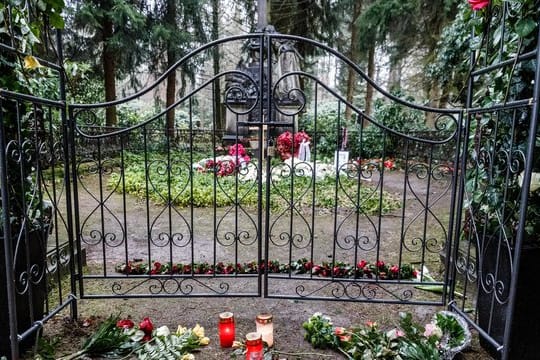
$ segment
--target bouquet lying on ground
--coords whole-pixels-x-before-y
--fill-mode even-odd
[[[121,319],[117,317],[111,316],[101,324],[99,328],[84,344],[81,350],[60,359],[65,360],[79,359],[88,355],[109,357],[134,355],[139,359],[170,359],[191,360],[195,358],[192,352],[209,343],[209,338],[205,336],[203,327],[197,324],[194,328],[190,329],[180,326],[173,334],[166,325],[156,328],[147,316],[137,325],[130,319]]]
[[[329,317],[317,312],[302,325],[306,331],[305,338],[316,348],[328,348],[338,350],[349,359],[391,359],[426,360],[451,359],[470,344],[471,336],[466,324],[462,318],[455,314],[447,311],[441,311],[434,316],[432,321],[424,326],[413,322],[411,314],[407,313],[400,313],[400,323],[399,327],[385,331],[380,329],[376,322],[368,322],[362,326],[348,328],[334,327]]]

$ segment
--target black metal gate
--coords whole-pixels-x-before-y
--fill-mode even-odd
[[[28,341],[47,319],[69,305],[75,317],[77,298],[264,296],[268,297],[445,305],[459,313],[484,337],[487,346],[509,359],[510,347],[519,348],[511,321],[526,321],[516,308],[530,309],[527,274],[532,274],[539,247],[527,228],[535,214],[534,167],[540,77],[537,43],[517,57],[471,71],[467,109],[435,109],[414,104],[384,91],[343,55],[326,46],[304,38],[267,32],[218,40],[196,50],[145,89],[121,100],[103,104],[65,104],[62,67],[41,59],[41,63],[58,72],[60,89],[58,101],[0,90],[2,162],[2,215],[6,278],[9,284],[5,299],[11,336],[11,353],[17,355],[19,342]],[[486,74],[501,71],[513,74],[519,64],[535,76],[529,95],[482,107],[472,95]],[[378,111],[367,115],[356,100],[349,102],[331,80],[337,68],[352,68],[357,76],[357,86],[375,91],[378,104],[412,121],[420,118],[428,127],[414,132],[396,126]],[[159,99],[167,74],[185,67],[201,68],[195,87],[167,108]],[[300,70],[294,48],[300,44],[325,60]],[[214,51],[223,54],[220,71],[203,71],[205,62]],[[104,127],[107,109],[116,109],[119,127]],[[8,216],[17,205],[24,211],[18,220]],[[509,12],[502,11],[501,33]],[[227,119],[224,132],[218,124],[221,118]],[[154,103],[153,107],[138,107],[142,101]],[[239,52],[247,55],[240,65],[237,61]],[[1,45],[0,50],[13,53],[12,47]],[[166,121],[175,112],[175,126]],[[21,321],[17,312],[29,313]],[[225,54],[235,54],[233,62]]]
[[[442,304],[446,303],[446,281],[436,281],[429,275],[444,274],[453,231],[455,179],[461,118],[460,110],[443,110],[414,105],[388,93],[369,80],[357,66],[331,48],[301,37],[264,33],[218,40],[193,52],[169,71],[196,64],[217,49],[222,53],[248,46],[244,67],[235,64],[205,77],[200,84],[170,107],[159,106],[142,121],[121,129],[102,128],[107,107],[115,107],[122,122],[122,109],[160,87],[167,73],[144,91],[108,104],[69,106],[75,136],[73,174],[76,192],[75,203],[79,253],[86,253],[88,272],[80,272],[81,297],[188,296],[253,296]],[[295,48],[300,43],[316,52],[325,52],[333,64],[351,67],[358,75],[360,86],[372,86],[384,103],[432,125],[419,133],[403,134],[364,112],[319,75],[322,71],[299,70]],[[169,111],[185,116],[184,129],[169,129],[165,120]],[[421,281],[440,286],[443,291],[436,295],[417,288]],[[225,134],[216,130],[216,118],[223,111],[227,120]],[[218,95],[224,111],[214,104],[217,84],[223,91]],[[208,205],[200,205],[205,196]]]

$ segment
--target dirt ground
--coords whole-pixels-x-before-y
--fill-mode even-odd
[[[49,339],[56,338],[60,339],[57,356],[72,353],[97,326],[105,318],[110,314],[119,314],[124,317],[129,317],[137,322],[148,315],[156,326],[166,325],[173,330],[179,325],[191,327],[198,323],[204,327],[211,343],[195,355],[197,359],[230,359],[232,350],[220,348],[217,330],[218,314],[223,311],[233,311],[236,321],[236,339],[241,340],[245,334],[255,330],[255,318],[258,313],[269,312],[274,315],[274,334],[275,344],[273,348],[279,359],[344,359],[342,355],[334,351],[314,349],[308,342],[303,339],[304,331],[302,325],[313,313],[320,312],[329,315],[336,326],[345,326],[362,324],[368,321],[375,321],[383,328],[390,328],[398,322],[399,311],[411,312],[416,320],[422,323],[428,323],[434,312],[443,309],[434,307],[380,304],[309,301],[297,301],[251,298],[195,299],[146,299],[114,300],[79,300],[80,315],[77,322],[71,322],[61,315],[54,318],[45,325],[44,337]],[[456,358],[482,360],[491,358],[478,344],[477,337],[474,337],[472,347]]]
[[[166,325],[173,330],[179,325],[192,327],[196,324],[202,325],[211,341],[209,345],[196,354],[196,359],[229,359],[232,350],[220,348],[217,333],[218,314],[224,311],[234,312],[237,325],[236,340],[242,340],[245,334],[255,330],[255,318],[258,313],[268,312],[274,315],[274,350],[279,359],[339,359],[344,357],[336,352],[315,349],[305,340],[302,325],[314,312],[321,312],[330,316],[336,326],[348,326],[362,324],[368,321],[376,321],[382,328],[389,329],[397,325],[400,311],[411,312],[416,320],[422,323],[428,323],[435,312],[445,309],[436,307],[354,302],[271,299],[248,297],[236,298],[197,297],[193,298],[162,298],[78,300],[79,317],[76,322],[68,321],[68,313],[60,313],[44,325],[43,338],[59,340],[57,356],[74,352],[99,323],[112,314],[129,317],[136,323],[149,316],[156,326]],[[148,245],[144,238],[144,227],[138,228],[135,223],[140,222],[145,206],[140,200],[127,197],[127,207],[119,194],[110,194],[107,208],[114,212],[126,208],[128,212],[127,218],[134,223],[128,227],[128,236],[135,245],[130,250],[129,257],[147,256]],[[395,214],[386,216],[383,237],[388,238],[399,234],[401,214],[401,209]],[[83,225],[92,230],[96,199],[89,197],[80,203],[82,219],[90,219]],[[413,186],[417,193],[408,193],[412,204],[408,210],[413,217],[417,212],[419,199],[425,198],[422,181],[417,179]],[[91,268],[103,261],[102,247],[99,243],[94,246],[87,246],[87,260]],[[461,355],[461,359],[492,359],[480,347],[475,336],[471,349]],[[389,176],[385,181],[385,190],[392,192],[399,197],[403,187],[402,174],[396,173],[394,181]],[[106,256],[109,266],[125,258],[124,246],[109,248]],[[434,198],[439,200],[439,204],[446,205],[446,185],[432,188]],[[211,259],[211,245],[197,249],[198,254]],[[98,194],[95,180],[85,183],[90,193]],[[324,225],[319,218],[316,223],[321,229],[332,228],[333,224]],[[208,232],[211,237],[212,227],[202,226]],[[205,216],[196,212],[197,219]],[[156,255],[160,249],[155,247]]]

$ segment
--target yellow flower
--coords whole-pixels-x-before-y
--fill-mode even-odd
[[[210,340],[208,337],[203,337],[199,340],[199,344],[202,346],[205,346],[209,344]]]
[[[204,337],[205,337],[205,335],[204,328],[198,324],[196,324],[196,325],[192,330],[193,333],[200,339]]]
[[[181,327],[183,326],[179,325],[176,331],[176,335],[180,336],[184,334],[187,330],[187,328],[185,327]]]
[[[180,360],[194,360],[195,358],[193,354],[185,354],[185,356],[184,354]]]
[[[234,340],[236,341],[233,341],[232,348],[243,348],[244,346],[244,344],[242,342],[238,341]]]
[[[27,69],[33,70],[42,66],[39,62],[34,56],[28,55],[24,57],[24,68]]]

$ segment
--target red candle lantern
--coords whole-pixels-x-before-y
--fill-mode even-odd
[[[246,353],[246,360],[263,360],[264,352],[262,339],[261,334],[256,332],[246,334],[246,341],[245,343],[247,352]]]
[[[221,347],[232,347],[235,337],[235,327],[234,316],[232,312],[224,312],[219,315],[219,325],[218,329],[220,342]]]

